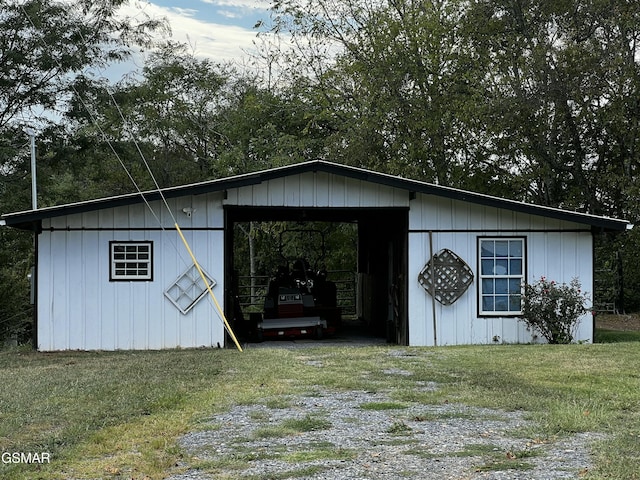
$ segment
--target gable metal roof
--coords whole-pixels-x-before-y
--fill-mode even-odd
[[[531,204],[423,182],[330,162],[317,160],[289,165],[256,172],[181,186],[161,189],[166,199],[189,195],[196,195],[259,184],[269,180],[311,172],[321,172],[384,185],[417,193],[438,196],[488,206],[588,225],[596,229],[615,231],[623,231],[631,226],[628,221]],[[0,224],[27,230],[39,230],[41,220],[58,216],[87,212],[102,209],[141,203],[144,198],[138,193],[124,195],[1,215]],[[148,202],[162,198],[158,191],[148,191],[141,193]]]

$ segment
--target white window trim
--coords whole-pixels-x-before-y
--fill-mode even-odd
[[[527,251],[526,237],[522,236],[511,236],[507,237],[497,236],[477,237],[478,273],[478,312],[479,316],[494,317],[516,317],[522,315],[522,301],[520,310],[503,310],[499,311],[493,310],[483,310],[483,279],[489,279],[501,278],[510,279],[520,279],[520,295],[524,294],[524,285],[526,277]],[[483,275],[482,270],[482,250],[481,246],[483,241],[517,241],[522,242],[522,253],[521,260],[522,262],[520,275],[498,275],[500,274]]]
[[[153,241],[109,241],[109,248],[110,272],[110,281],[153,281]],[[131,271],[146,270],[145,274],[135,273],[137,274],[118,273],[123,268],[118,264],[127,263],[128,261],[137,265],[128,269]],[[117,258],[122,252],[115,252],[117,247],[135,247],[136,250],[129,252],[124,252],[126,254],[135,255],[135,258]],[[147,258],[139,258],[140,253],[137,249],[142,246],[148,247]],[[138,264],[146,264],[146,268],[141,268]]]

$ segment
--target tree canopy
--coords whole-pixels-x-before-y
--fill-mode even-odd
[[[259,33],[267,73],[240,74],[231,67],[195,56],[185,47],[160,36],[168,27],[162,20],[142,17],[124,18],[116,13],[126,0],[97,1],[5,0],[0,16],[0,212],[29,209],[29,151],[23,125],[36,122],[40,130],[38,141],[39,195],[43,206],[135,191],[123,164],[141,188],[154,188],[141,158],[149,163],[161,186],[175,185],[312,159],[325,159],[459,188],[536,203],[625,218],[635,223],[639,219],[640,57],[640,3],[630,0],[331,0],[278,0],[272,3],[272,19]],[[2,228],[0,291],[14,299],[0,313],[0,325],[15,323],[28,310],[26,276],[30,263],[31,238]],[[633,231],[614,240],[604,238],[604,258],[618,258],[630,280],[640,275],[633,257],[639,234]],[[137,47],[150,51],[139,74],[113,84],[94,72],[129,57]],[[628,304],[640,308],[640,286],[626,281]]]
[[[28,137],[24,131],[25,125],[39,129],[39,152],[45,163],[50,155],[47,148],[67,142],[54,141],[63,129],[56,124],[68,110],[68,102],[73,92],[78,75],[90,68],[101,68],[114,61],[121,61],[132,54],[134,46],[149,46],[153,39],[152,33],[164,26],[164,22],[140,16],[137,20],[117,16],[116,12],[125,0],[80,0],[65,3],[46,0],[4,0],[0,12],[0,211],[4,213],[28,209],[31,203]],[[32,261],[32,236],[2,228],[0,232],[0,290],[3,300],[0,312],[0,339],[12,331],[24,332],[29,318],[29,286],[27,277]],[[81,190],[82,177],[73,175],[78,171],[69,170],[65,174],[74,185],[71,191]],[[58,203],[72,198],[68,193],[54,198]],[[47,178],[45,165],[44,185]]]
[[[313,77],[305,78],[309,94],[323,107],[322,118],[331,120],[335,140],[328,148],[334,159],[440,183],[544,204],[633,218],[637,217],[637,188],[632,180],[637,171],[639,43],[640,7],[636,2],[529,0],[510,1],[462,0],[389,0],[371,3],[360,0],[282,0],[274,4],[274,35],[281,35],[284,29],[295,38],[312,38],[317,45],[334,44],[335,62]],[[327,48],[311,50],[306,42],[296,41],[302,59],[310,66],[326,61]]]

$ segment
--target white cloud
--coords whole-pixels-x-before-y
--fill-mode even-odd
[[[269,0],[201,0],[203,3],[218,6],[233,7],[247,9],[260,9],[264,10],[268,9],[271,3]]]
[[[143,2],[131,2],[120,8],[120,15],[141,19],[146,15],[152,18],[166,18],[172,30],[171,40],[189,45],[193,54],[200,58],[206,58],[217,63],[234,63],[241,73],[262,75],[270,72],[277,76],[275,72],[282,72],[276,63],[271,63],[268,71],[265,58],[257,50],[265,48],[264,40],[257,39],[257,30],[229,24],[208,22],[198,18],[203,12],[194,7],[196,3],[192,1],[186,7],[163,7],[147,1]],[[95,76],[106,77],[112,84],[128,77],[136,78],[144,66],[146,53],[137,52],[126,62],[112,65],[105,70],[95,71]],[[219,5],[223,3],[228,4],[249,6],[265,10],[269,5],[269,1],[253,0],[198,0],[204,3]],[[269,48],[270,55],[285,51],[291,48],[286,35],[279,38],[276,45]],[[248,13],[245,9],[245,16],[255,14],[255,10]],[[261,46],[256,47],[255,43]]]
[[[198,11],[194,9],[189,9],[177,7],[171,7],[171,10],[178,14],[178,15],[188,17],[194,17],[197,13]]]
[[[242,16],[243,15],[236,10],[218,10],[217,12],[218,14],[231,19],[237,18],[241,18]]]
[[[151,3],[145,3],[142,9],[146,14],[152,17],[166,17],[172,29],[171,38],[179,42],[187,43],[193,48],[195,55],[218,62],[233,61],[239,61],[246,56],[245,52],[252,49],[256,31],[236,26],[217,23],[209,23],[195,18],[193,9],[171,8],[162,7]],[[140,9],[133,5],[122,6],[122,15],[135,16],[140,14]],[[248,4],[258,2],[243,1]]]

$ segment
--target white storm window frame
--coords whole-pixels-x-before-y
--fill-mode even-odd
[[[202,276],[195,265],[191,265],[182,273],[164,293],[165,295],[184,316],[208,293],[209,288],[213,288],[216,284],[215,280],[203,270],[201,268]],[[204,280],[208,283],[209,287],[207,287]]]
[[[110,271],[110,281],[153,281],[153,241],[109,241]]]
[[[522,297],[526,274],[526,237],[478,237],[478,308],[480,316],[522,316]]]

